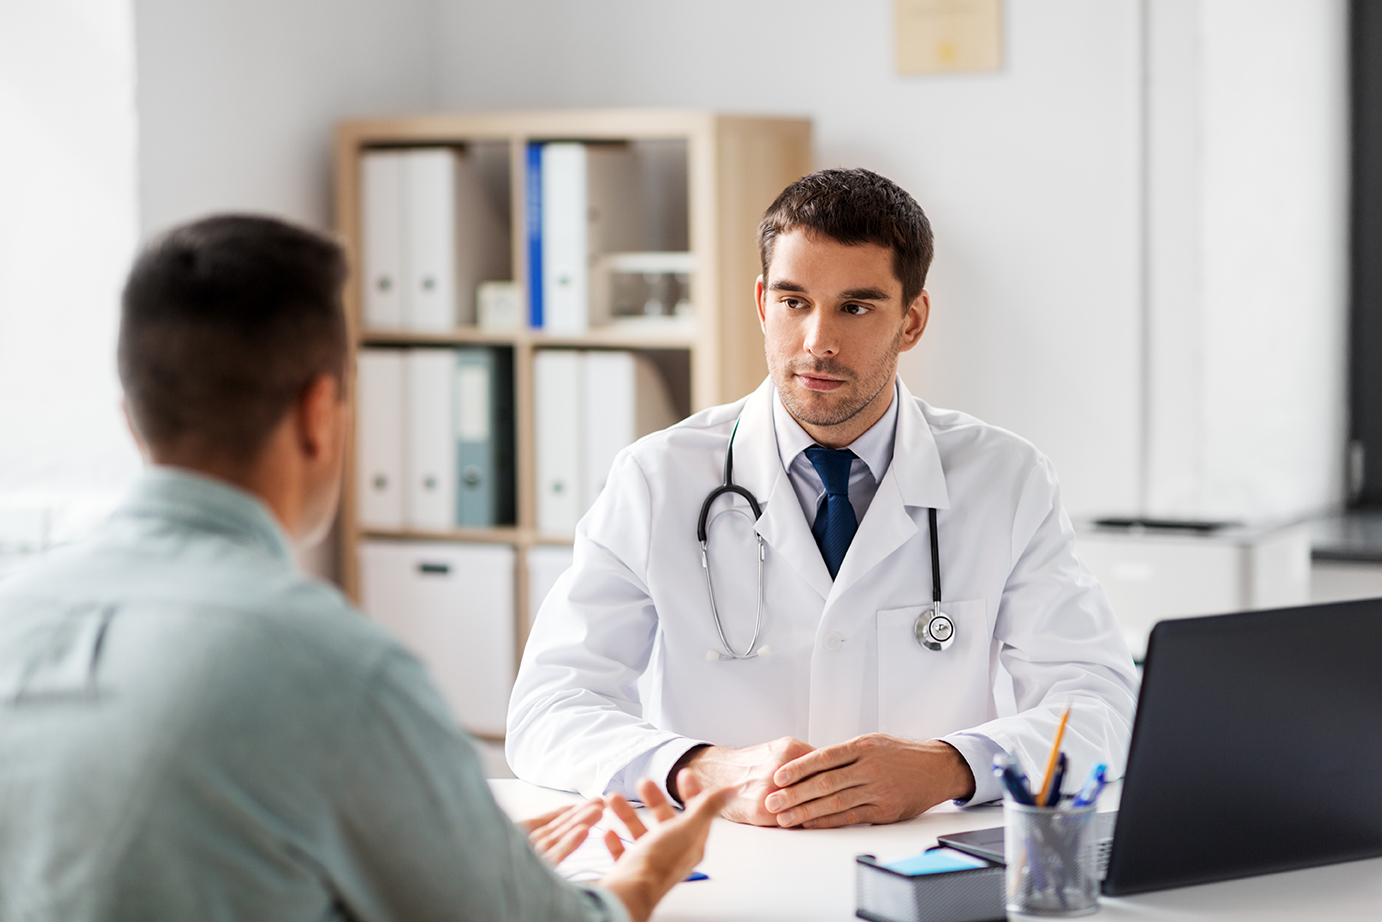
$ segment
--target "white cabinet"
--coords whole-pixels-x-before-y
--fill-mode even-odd
[[[1105,529],[1086,524],[1077,529],[1077,551],[1106,590],[1134,657],[1140,660],[1145,653],[1149,633],[1157,620],[1302,605],[1310,601],[1310,528],[1303,523],[1279,527],[1232,527],[1205,534],[1173,531]]]
[[[463,727],[480,736],[501,737],[505,730],[507,706],[515,674],[514,576],[515,552],[513,546],[471,543],[369,540],[359,546],[360,597],[363,609],[423,662]]]

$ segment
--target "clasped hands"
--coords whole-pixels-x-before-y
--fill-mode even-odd
[[[736,792],[724,809],[724,817],[751,825],[814,828],[889,823],[913,817],[948,799],[967,799],[975,793],[974,777],[966,761],[955,748],[939,740],[913,741],[873,732],[818,750],[791,736],[738,750],[709,746],[693,752],[675,778],[678,786],[689,773],[700,787],[731,787]]]

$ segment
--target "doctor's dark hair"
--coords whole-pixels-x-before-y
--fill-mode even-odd
[[[924,212],[911,195],[891,181],[867,169],[825,169],[805,176],[788,186],[767,209],[758,227],[758,243],[763,275],[766,281],[777,236],[799,229],[820,234],[847,245],[872,243],[892,250],[894,274],[901,283],[904,309],[921,293],[934,254],[932,230]]]
[[[154,451],[176,449],[211,454],[238,464],[251,461],[309,383],[323,373],[343,382],[348,349],[341,292],[348,268],[341,246],[314,232],[272,218],[246,215],[219,215],[177,227],[151,242],[135,261],[124,290],[117,356],[119,373],[131,421],[143,441]]]

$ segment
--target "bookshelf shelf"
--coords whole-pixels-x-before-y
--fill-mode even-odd
[[[471,326],[436,332],[363,328],[361,272],[354,274],[344,294],[353,349],[482,345],[512,348],[516,523],[493,528],[369,530],[358,528],[354,445],[348,455],[339,531],[340,568],[345,591],[359,599],[358,547],[366,539],[508,544],[515,548],[515,638],[520,652],[527,634],[529,613],[527,551],[542,546],[570,544],[570,536],[541,534],[537,529],[533,357],[544,348],[632,350],[649,356],[665,378],[680,410],[692,412],[740,397],[758,385],[766,374],[761,335],[751,293],[759,270],[755,239],[758,217],[783,187],[811,169],[811,127],[808,119],[724,114],[698,110],[623,109],[493,112],[427,115],[346,121],[337,126],[334,145],[336,227],[356,267],[361,266],[361,163],[364,153],[378,149],[438,146],[507,145],[510,252],[513,279],[527,280],[525,157],[529,141],[621,141],[636,144],[673,144],[684,165],[683,228],[680,248],[694,255],[690,300],[695,306],[695,322],[611,324],[572,336],[535,330],[494,331]]]
[[[558,335],[529,330],[506,332],[467,327],[441,332],[430,332],[407,330],[367,330],[360,333],[358,346],[438,346],[474,344],[520,346],[535,348],[610,348],[646,350],[651,349],[691,349],[697,345],[696,332],[679,325],[670,329],[627,328],[613,325],[576,335]]]

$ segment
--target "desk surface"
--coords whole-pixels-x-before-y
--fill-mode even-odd
[[[999,825],[1002,821],[1002,808],[987,806],[964,811],[945,804],[913,820],[888,826],[865,826],[834,830],[790,830],[750,827],[717,819],[701,867],[711,879],[678,885],[653,914],[659,922],[792,920],[796,922],[844,922],[854,918],[854,856],[868,852],[888,861],[932,847],[940,834]],[[1272,920],[1276,922],[1382,919],[1382,862],[1382,858],[1119,898],[1103,898],[1097,920]],[[502,807],[515,818],[535,815],[578,798],[513,780],[495,780],[490,783]]]

